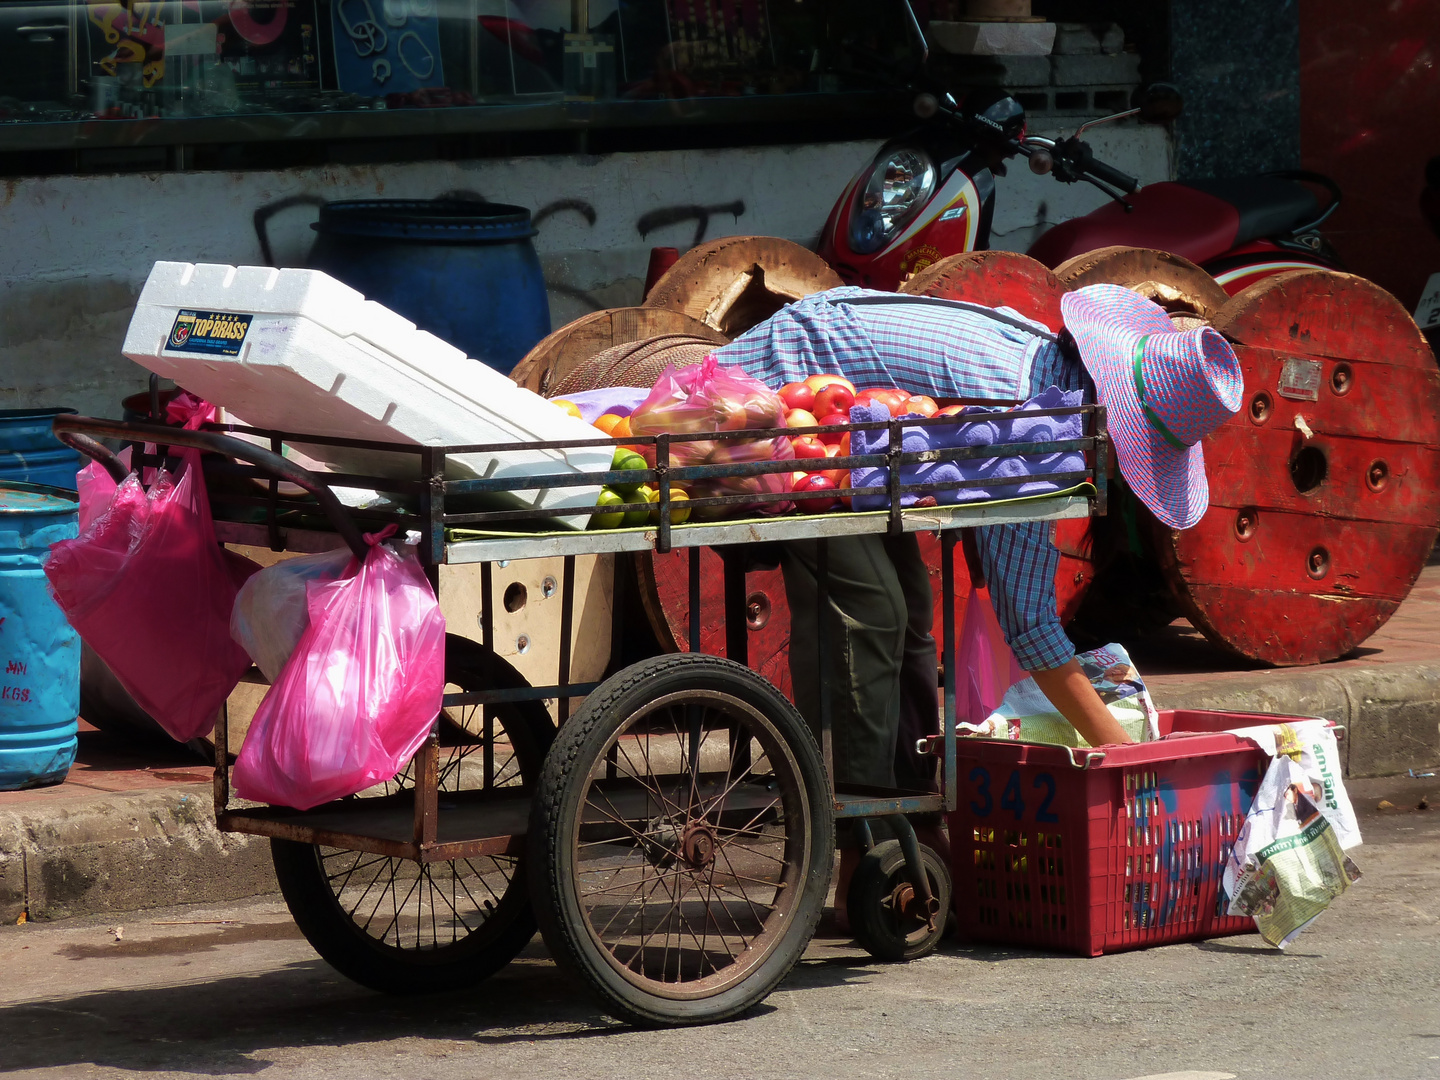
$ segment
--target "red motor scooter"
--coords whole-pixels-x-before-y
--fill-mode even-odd
[[[1086,123],[1068,138],[1053,140],[1027,134],[1024,108],[1005,91],[972,91],[961,104],[949,92],[921,92],[914,108],[925,124],[887,143],[851,181],[829,214],[818,251],[848,284],[892,291],[925,267],[950,255],[989,248],[996,176],[1004,176],[1006,160],[1024,155],[1033,171],[1065,183],[1090,182],[1115,201],[1051,228],[1027,252],[1052,269],[1076,255],[1108,246],[1151,248],[1175,253],[1205,268],[1232,296],[1262,277],[1302,267],[1341,268],[1338,259],[1317,230],[1339,205],[1341,194],[1335,182],[1315,172],[1289,171],[1240,178],[1158,183],[1141,188],[1137,180],[1096,159],[1082,135],[1097,125],[1135,117],[1147,122],[1167,122],[1179,114],[1182,102],[1175,88],[1158,83],[1139,92],[1133,109]],[[910,32],[927,60],[929,47],[907,0]],[[1311,186],[1322,188],[1327,197],[1318,198]]]

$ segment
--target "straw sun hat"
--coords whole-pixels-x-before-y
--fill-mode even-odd
[[[1208,327],[1179,332],[1162,308],[1125,287],[1099,283],[1062,296],[1064,320],[1097,387],[1099,402],[1105,406],[1120,471],[1131,489],[1160,520],[1174,529],[1187,529],[1198,522],[1209,506],[1209,496],[1201,440],[1237,412],[1243,399],[1243,375],[1234,352],[1220,333]]]

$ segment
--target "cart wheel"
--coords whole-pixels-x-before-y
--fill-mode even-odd
[[[852,878],[846,899],[847,912],[853,935],[872,956],[883,961],[909,961],[929,955],[937,946],[943,934],[952,899],[952,878],[949,868],[932,848],[920,844],[920,851],[932,894],[940,906],[932,930],[928,913],[922,910],[907,870],[903,851],[898,840],[887,840],[879,843],[861,859]]]
[[[532,808],[531,881],[538,921],[552,954],[582,977],[614,1016],[644,1026],[701,1024],[732,1018],[759,1002],[792,970],[815,931],[828,888],[835,834],[829,786],[813,736],[795,708],[765,680],[732,661],[695,654],[654,657],[620,671],[593,693],[559,735],[547,758]]]
[[[272,856],[280,887],[296,923],[317,952],[342,974],[374,990],[396,994],[454,991],[478,983],[503,967],[529,942],[536,930],[521,856],[506,854],[423,864],[373,853],[272,839]],[[503,788],[512,791],[534,786],[554,731],[547,713],[538,701],[493,705],[489,739],[481,705],[446,710],[442,720],[439,767],[442,808],[445,791]],[[446,680],[465,691],[527,686],[513,668],[470,641],[447,637]],[[413,787],[412,765],[387,785],[357,797],[393,793]]]

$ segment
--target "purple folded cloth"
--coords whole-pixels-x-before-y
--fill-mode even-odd
[[[1080,391],[1064,392],[1052,386],[1016,409],[997,415],[997,411],[975,406],[963,411],[955,424],[902,428],[902,449],[907,452],[1016,443],[1047,442],[1078,438],[1084,434],[1081,416],[1025,417],[1024,411],[1078,406],[1083,399]],[[933,497],[942,505],[986,501],[1050,493],[1080,482],[1047,480],[1024,482],[1025,477],[1086,470],[1083,452],[1072,452],[974,459],[902,466],[901,484],[940,484],[964,481],[987,481],[982,486],[936,490]],[[858,431],[852,438],[852,454],[884,453],[888,446],[888,430]],[[884,487],[888,479],[888,468],[870,467],[851,470],[852,487]],[[885,405],[857,405],[851,409],[851,422],[879,421],[889,418]],[[885,509],[889,500],[882,494],[854,496],[853,503],[856,510]],[[912,492],[902,495],[902,505],[911,506],[921,497]]]
[[[602,414],[610,412],[627,417],[651,393],[649,388],[619,387],[609,387],[566,395],[564,399],[572,402],[580,409],[583,420],[592,424]]]

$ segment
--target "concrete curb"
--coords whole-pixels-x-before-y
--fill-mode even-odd
[[[1155,679],[1152,689],[1158,708],[1212,709],[1322,716],[1345,726],[1345,776],[1355,778],[1404,774],[1407,769],[1440,766],[1440,662],[1425,662],[1286,671],[1282,669],[1200,681],[1168,682],[1174,676]]]
[[[54,919],[185,903],[226,901],[277,890],[267,843],[260,838],[219,833],[214,824],[209,785],[184,785],[158,791],[106,794],[23,805],[0,811],[0,919],[13,924],[23,915],[30,919]]]
[[[30,919],[53,919],[195,902],[220,902],[277,891],[267,843],[260,838],[220,833],[214,826],[209,785],[192,784],[157,790],[31,803],[0,812],[0,919],[13,923],[23,913]],[[1440,767],[1440,662],[1253,672],[1192,682],[1191,677],[1161,676],[1151,683],[1159,707],[1198,708],[1324,716],[1346,726],[1346,775],[1353,778],[1392,775],[1414,768]]]

